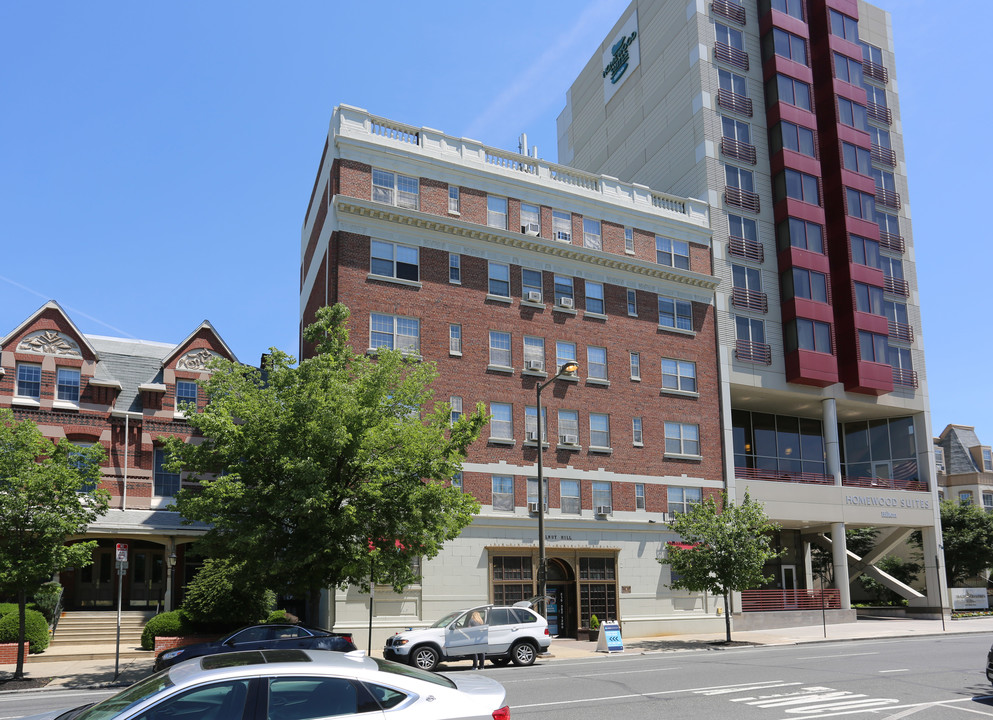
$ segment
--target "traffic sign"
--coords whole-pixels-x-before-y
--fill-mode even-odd
[[[128,550],[128,545],[123,543],[116,543],[116,559],[118,562],[127,560]]]

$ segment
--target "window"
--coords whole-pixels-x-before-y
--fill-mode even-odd
[[[732,275],[733,287],[758,292],[762,292],[762,287],[760,269],[738,265],[732,265]]]
[[[837,99],[838,103],[839,119],[839,123],[864,131],[868,131],[867,111],[865,106],[845,98],[839,96]]]
[[[748,123],[728,117],[722,117],[723,137],[733,139],[746,144],[751,144],[750,129]]]
[[[559,275],[554,275],[554,305],[561,307],[574,307],[574,301],[573,278]]]
[[[884,129],[873,126],[869,126],[870,140],[872,144],[882,148],[891,149],[891,139],[889,131]]]
[[[559,480],[561,513],[566,514],[575,514],[577,515],[581,513],[580,484],[578,480]]]
[[[371,274],[417,282],[419,278],[419,248],[375,240],[370,240],[370,247],[371,261],[370,270]]]
[[[601,222],[598,220],[583,218],[584,242],[584,247],[597,250],[602,249]]]
[[[967,506],[972,504],[972,491],[960,491],[958,494],[958,498],[959,504],[963,506]]]
[[[757,226],[755,220],[749,218],[745,218],[732,214],[728,214],[729,235],[733,237],[742,238],[757,243]]]
[[[825,274],[803,268],[795,267],[783,274],[782,283],[783,299],[800,298],[824,303],[828,302],[826,276]]]
[[[451,409],[450,414],[450,423],[453,425],[463,416],[463,398],[459,396],[450,396],[450,405]]]
[[[626,291],[627,305],[627,314],[632,317],[637,317],[637,299],[636,290],[629,289]]]
[[[747,90],[746,79],[742,76],[735,74],[723,69],[718,69],[719,88],[721,89],[747,98]]]
[[[753,172],[730,165],[725,165],[726,185],[735,188],[749,192],[754,192]],[[659,238],[657,237],[656,243],[658,251]]]
[[[586,312],[603,315],[605,311],[604,292],[604,287],[602,283],[587,281],[585,283],[585,294]]]
[[[861,46],[863,60],[879,65],[883,65],[882,50],[878,47],[874,46],[860,40],[858,44]]]
[[[798,318],[786,324],[784,332],[786,351],[791,353],[797,349],[830,354],[832,353],[831,330],[830,324],[803,318]]]
[[[939,446],[934,446],[934,453],[937,472],[941,473],[945,473],[944,457],[943,448]]]
[[[772,34],[765,37],[771,38],[771,47],[775,55],[778,55],[804,65],[807,65],[806,41],[801,37],[775,27],[774,26]]]
[[[545,358],[544,339],[540,337],[525,336],[523,345],[524,357],[524,370],[543,372],[545,369]]]
[[[913,364],[910,349],[891,346],[887,342],[887,353],[886,355],[888,363],[893,369],[905,371],[908,375],[913,373]]]
[[[744,52],[744,48],[743,33],[739,30],[726,26],[720,23],[715,23],[716,41],[723,44]]]
[[[702,503],[702,488],[695,488],[668,486],[667,491],[668,512],[673,513],[678,513],[683,514],[689,512],[693,506]]]
[[[594,509],[604,507],[608,508],[608,513],[612,512],[611,486],[610,482],[600,481],[593,481],[592,486],[592,497]]]
[[[521,228],[521,232],[527,234],[536,235],[540,235],[540,210],[538,206],[524,203],[522,202],[520,212]]]
[[[511,334],[507,332],[493,331],[489,331],[489,365],[504,368],[508,368],[512,367],[511,340]]]
[[[31,364],[17,364],[17,396],[40,400],[41,370],[41,365]]]
[[[529,442],[536,442],[538,437],[537,416],[537,407],[528,405],[525,409],[525,439]],[[547,442],[547,409],[543,407],[542,411],[541,434],[542,442]]]
[[[854,43],[858,43],[858,29],[857,20],[843,14],[832,9],[829,9],[831,29],[832,34],[850,41]]]
[[[816,157],[814,131],[806,127],[783,120],[772,128],[770,139],[773,154],[781,149],[785,149],[800,153],[810,157]]]
[[[843,141],[842,145],[844,166],[848,170],[865,175],[870,175],[871,167],[871,159],[869,150]]]
[[[449,213],[454,214],[460,214],[460,188],[457,186],[449,185],[448,190],[448,205]]]
[[[834,61],[835,77],[845,82],[855,85],[861,86],[863,83],[863,69],[861,61],[846,56],[835,51],[834,56]]]
[[[492,506],[494,510],[505,511],[514,511],[514,497],[513,476],[492,475]]]
[[[893,258],[886,256],[882,256],[880,259],[881,267],[885,276],[897,279],[904,279],[904,274],[902,265],[902,261],[898,258]]]
[[[542,277],[542,272],[539,270],[526,269],[522,268],[522,297],[525,301],[532,302],[541,302],[543,296]]]
[[[617,618],[615,557],[580,557],[579,562],[579,598],[580,602],[579,613],[579,622],[581,627],[588,627],[592,615],[602,618]]]
[[[891,172],[880,170],[876,168],[872,168],[870,173],[874,180],[877,189],[881,189],[891,192],[896,192],[894,174]]]
[[[450,324],[450,354],[457,355],[462,355],[462,328],[460,324]]]
[[[665,453],[669,454],[698,456],[700,454],[699,429],[697,425],[677,422],[666,422],[664,426],[665,436]]]
[[[529,504],[538,502],[538,497],[539,493],[538,488],[538,478],[527,478],[527,501]],[[547,510],[548,504],[548,479],[543,477],[545,485],[543,495],[544,508]]]
[[[633,229],[629,227],[625,227],[624,230],[625,248],[625,252],[632,255],[635,251]]]
[[[993,471],[993,455],[990,448],[982,448],[981,453],[982,453],[983,471],[986,472]]]
[[[609,415],[604,413],[590,413],[590,447],[609,448],[610,446]]]
[[[659,326],[684,330],[692,330],[693,326],[692,309],[691,303],[687,301],[678,300],[671,298],[661,297],[658,300],[659,314]]]
[[[640,352],[629,352],[630,376],[632,380],[641,380],[640,369]]]
[[[634,417],[632,420],[633,444],[637,446],[643,446],[643,421],[641,417]]]
[[[645,510],[645,484],[636,483],[635,486],[635,491],[636,509]]]
[[[890,321],[905,325],[909,325],[909,319],[907,305],[903,303],[884,300],[883,305],[884,314]]]
[[[696,367],[695,362],[683,361],[663,357],[661,361],[662,379],[662,390],[674,390],[686,392],[697,392]]]
[[[556,341],[556,372],[567,362],[574,362],[577,360],[576,351],[576,343],[565,341]]]
[[[461,268],[460,255],[453,253],[449,253],[449,279],[450,283],[459,284],[461,283]]]
[[[683,241],[679,241],[660,236],[656,236],[656,243],[657,263],[659,264],[682,269],[689,269],[690,265],[689,250],[689,244]],[[735,168],[741,173],[747,172],[749,187],[744,189],[751,189],[751,173]]]
[[[510,272],[509,265],[490,261],[488,264],[488,294],[500,297],[510,297]]]
[[[758,319],[739,316],[735,317],[736,336],[736,340],[755,343],[765,343],[764,328],[764,321]]]
[[[803,21],[803,4],[802,0],[771,0],[771,7],[775,10],[789,15]]]
[[[867,103],[882,106],[884,109],[887,105],[886,96],[886,92],[883,88],[879,88],[867,83],[863,83],[862,86],[866,93]]]
[[[767,83],[767,102],[772,104],[778,101],[799,107],[808,111],[812,110],[810,89],[809,85],[801,81],[782,74],[778,74]]]
[[[883,306],[883,290],[881,287],[873,286],[855,281],[854,286],[857,311],[877,315],[884,315]]]
[[[887,362],[887,352],[888,346],[887,337],[866,331],[858,331],[859,338],[860,360],[886,364]]]
[[[512,405],[508,403],[502,403],[490,402],[490,409],[491,418],[490,423],[490,439],[513,440]]]
[[[56,380],[56,399],[62,401],[78,403],[80,394],[80,370],[73,368],[58,368]],[[194,383],[194,403],[196,385]],[[179,383],[177,383],[177,396],[178,390]]]
[[[373,168],[372,173],[372,200],[405,208],[418,209],[419,199],[419,179]]]
[[[508,223],[507,198],[489,195],[487,197],[487,225],[491,227],[502,229],[508,229]]]
[[[406,353],[419,354],[419,319],[372,313],[370,319],[370,348],[375,349],[381,348],[396,349]]]
[[[553,211],[553,234],[555,239],[564,242],[571,242],[571,214],[566,212],[558,211]]]
[[[572,410],[558,410],[558,430],[560,443],[570,445],[578,445],[578,411]]]
[[[993,513],[993,493],[983,493],[982,497],[983,501],[983,509],[988,513]]]
[[[180,488],[180,474],[166,471],[163,467],[166,461],[166,453],[164,448],[158,447],[154,449],[153,465],[154,469],[153,474],[153,494],[157,496],[166,496],[171,497],[175,496]]]
[[[786,221],[779,224],[777,230],[780,247],[785,248],[791,246],[817,253],[823,254],[823,230],[820,225],[797,218],[790,217]]]
[[[790,169],[786,169],[776,177],[774,187],[777,202],[786,197],[819,206],[819,196],[818,181],[815,176]]]
[[[184,380],[176,380],[176,409],[181,411],[181,406],[185,404],[190,404],[195,408],[197,404],[198,392],[198,387],[195,382]]]
[[[846,187],[847,213],[849,216],[863,219],[869,221],[875,221],[875,199],[874,195],[862,192],[852,188]]]
[[[90,472],[92,463],[88,462],[84,454],[85,449],[94,445],[96,443],[75,441],[71,444],[80,450],[70,452],[70,461],[73,466],[84,473]],[[82,483],[76,491],[80,493],[88,493],[93,491],[99,487],[99,477],[95,480],[89,480]],[[93,468],[92,469],[98,474],[100,473]]]
[[[885,233],[894,236],[900,236],[899,220],[897,216],[876,210],[875,217],[881,233]]]
[[[506,557],[494,556],[493,561],[493,578],[494,604],[507,606],[526,599],[532,596],[534,591],[532,582],[533,574],[531,557],[511,556]],[[514,509],[512,504],[509,509]]]
[[[607,371],[607,352],[605,347],[588,346],[587,351],[587,360],[588,366],[587,371],[589,379],[604,380],[608,380]]]

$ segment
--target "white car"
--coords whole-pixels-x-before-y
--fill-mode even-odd
[[[534,600],[517,603],[513,607],[486,605],[450,613],[427,628],[403,632],[388,638],[383,653],[385,658],[407,663],[423,670],[433,671],[441,661],[471,659],[474,655],[483,654],[495,665],[504,665],[512,661],[517,665],[532,665],[539,654],[548,651],[551,640],[546,619],[530,608]]]
[[[347,653],[304,649],[282,649],[233,652],[191,659],[169,667],[96,704],[39,715],[24,720],[268,720],[307,720],[343,715],[382,720],[387,717],[399,720],[432,720],[466,718],[477,720],[509,720],[505,689],[498,682],[478,674],[463,674],[455,679],[384,660],[367,657],[361,650]]]

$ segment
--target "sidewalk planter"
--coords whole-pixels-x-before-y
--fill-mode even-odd
[[[218,637],[211,635],[189,635],[187,636],[155,636],[154,653],[157,654],[163,651],[198,643],[211,642]]]
[[[17,663],[18,644],[16,642],[12,643],[0,643],[0,665],[12,665]],[[27,658],[29,653],[29,643],[24,641],[24,657]]]
[[[577,631],[577,640],[586,641],[598,642],[599,634],[599,629],[593,630],[586,628],[579,628]]]

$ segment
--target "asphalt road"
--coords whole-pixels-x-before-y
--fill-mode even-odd
[[[952,636],[909,638],[632,655],[601,656],[589,659],[548,661],[529,668],[488,668],[483,672],[505,684],[513,719],[538,718],[553,720],[608,720],[636,717],[663,717],[669,720],[712,718],[775,720],[851,717],[924,720],[993,717],[993,686],[985,679],[984,666],[993,633]],[[0,720],[99,700],[111,693],[107,691],[30,691],[0,695]],[[451,674],[470,671],[457,669]]]

